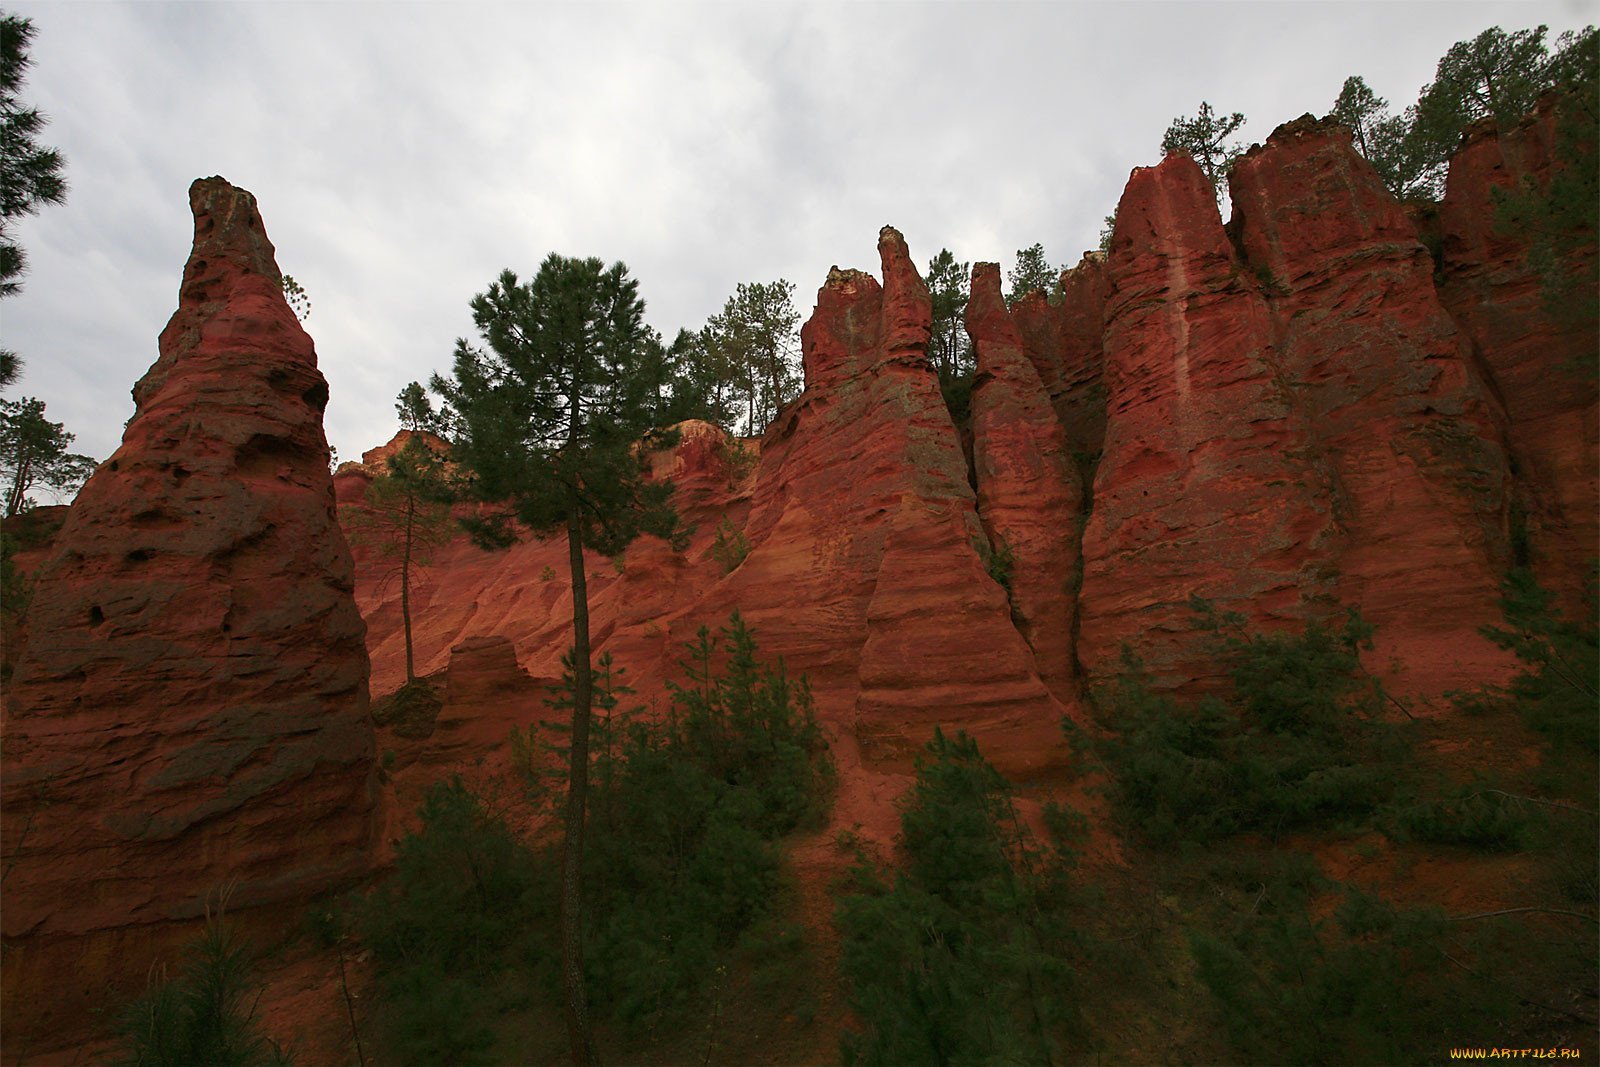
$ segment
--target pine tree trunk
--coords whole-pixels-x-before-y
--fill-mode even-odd
[[[572,1060],[579,1067],[592,1067],[599,1063],[588,1015],[584,977],[583,934],[583,882],[582,867],[588,773],[588,748],[592,695],[588,610],[579,507],[574,493],[567,525],[572,586],[574,630],[572,712],[561,897],[561,951],[566,1023]]]

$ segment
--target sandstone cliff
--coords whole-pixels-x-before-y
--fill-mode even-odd
[[[5,696],[4,802],[6,1035],[8,1050],[68,1042],[104,1008],[140,993],[154,952],[193,932],[195,919],[224,892],[232,914],[302,902],[367,872],[373,835],[372,740],[364,627],[353,596],[351,557],[337,523],[321,417],[329,395],[311,342],[284,301],[273,254],[252,195],[213,177],[190,187],[195,235],[175,313],[160,337],[160,357],[133,390],[137,408],[118,450],[85,485],[37,572],[27,628]]]

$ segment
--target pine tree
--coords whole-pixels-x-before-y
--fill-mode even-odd
[[[943,249],[928,262],[927,278],[932,308],[931,335],[929,357],[943,384],[967,372],[972,362],[970,347],[963,325],[965,308],[969,297],[970,263],[958,262],[948,249]]]
[[[1245,122],[1245,115],[1236,112],[1224,117],[1218,115],[1208,102],[1203,102],[1195,118],[1176,117],[1163,137],[1160,147],[1163,153],[1185,152],[1195,160],[1220,196],[1222,182],[1234,161],[1244,150],[1240,144],[1229,141]]]
[[[510,269],[472,301],[473,319],[486,348],[458,340],[452,380],[435,375],[431,386],[447,399],[456,433],[451,458],[468,473],[473,494],[504,507],[470,526],[480,543],[506,545],[516,538],[512,518],[536,534],[563,530],[567,535],[572,586],[574,679],[562,880],[562,966],[567,1026],[574,1063],[597,1063],[584,989],[582,861],[589,763],[588,750],[593,688],[584,548],[615,556],[641,532],[676,537],[676,517],[669,505],[670,483],[647,481],[641,438],[650,439],[658,384],[648,369],[644,305],[624,265],[550,254],[531,281],[523,284]]]

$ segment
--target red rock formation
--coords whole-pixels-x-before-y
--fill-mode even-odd
[[[1556,160],[1557,98],[1548,96],[1525,122],[1499,135],[1492,121],[1476,126],[1451,162],[1445,196],[1438,209],[1440,297],[1472,343],[1504,406],[1535,573],[1546,587],[1558,592],[1571,617],[1582,617],[1584,586],[1600,543],[1600,496],[1595,475],[1600,468],[1594,364],[1600,344],[1596,334],[1596,249],[1593,239],[1552,263],[1553,273],[1574,286],[1556,312],[1546,295],[1545,277],[1528,262],[1529,244],[1495,226],[1494,193],[1529,182],[1546,189]]]
[[[1216,667],[1183,655],[1194,643],[1188,597],[1197,593],[1260,623],[1302,616],[1305,598],[1326,591],[1328,575],[1319,569],[1331,521],[1320,477],[1306,454],[1307,439],[1277,375],[1270,316],[1253,279],[1242,273],[1222,227],[1210,185],[1192,159],[1170,155],[1160,166],[1134,170],[1119,207],[1107,272],[1110,286],[1104,339],[1107,430],[1084,539],[1078,656],[1089,672],[1114,670],[1120,644],[1132,643],[1157,675],[1169,683],[1213,676]]]
[[[1251,268],[1270,293],[1280,365],[1308,419],[1315,448],[1331,472],[1331,500],[1337,525],[1337,596],[1378,627],[1376,665],[1399,664],[1395,686],[1424,693],[1500,679],[1507,661],[1477,630],[1498,620],[1498,581],[1507,561],[1506,516],[1508,473],[1500,425],[1469,362],[1468,346],[1437,299],[1431,261],[1409,219],[1367,162],[1351,149],[1347,129],[1307,117],[1277,128],[1268,141],[1236,162],[1230,182],[1236,210],[1237,239]]]
[[[1106,419],[1103,340],[1105,308],[1108,292],[1104,255],[1089,252],[1076,267],[1062,273],[1062,300],[1051,305],[1041,293],[1032,293],[1019,300],[1010,311],[1021,337],[1024,350],[1047,390],[1063,428],[1068,449],[1078,458],[1086,489],[1092,482],[1093,468],[1104,442]]]
[[[1010,600],[1021,632],[1033,650],[1041,678],[1059,699],[1074,700],[1077,674],[1074,650],[1075,592],[1081,524],[1084,519],[1078,473],[1067,448],[1064,432],[1003,300],[998,263],[975,264],[965,316],[976,359],[977,373],[970,402],[978,512],[995,551],[1008,560]]]
[[[979,550],[986,547],[958,440],[925,356],[932,313],[928,295],[898,232],[885,227],[878,241],[885,284],[861,272],[833,270],[818,295],[817,307],[802,331],[806,391],[767,431],[746,530],[752,547],[749,557],[710,593],[694,615],[714,618],[737,606],[760,632],[764,649],[785,655],[792,669],[810,673],[822,713],[854,730],[869,757],[902,758],[921,745],[936,723],[965,727],[984,737],[996,760],[1020,771],[1059,758],[1056,724],[1062,709],[1039,680],[1031,651],[1012,625],[1005,593],[986,573]]]
[[[133,391],[137,408],[119,449],[83,487],[36,578],[27,639],[6,692],[4,761],[5,1001],[7,1048],[68,1043],[110,1007],[142,990],[153,946],[185,934],[210,897],[231,886],[230,912],[296,904],[365,872],[372,842],[372,733],[368,717],[366,632],[353,598],[351,558],[336,521],[321,414],[329,396],[310,341],[285,303],[273,254],[252,195],[213,177],[190,187],[196,230],[176,312],[160,337],[160,357]]]

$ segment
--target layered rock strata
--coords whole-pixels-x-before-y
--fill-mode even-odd
[[[794,668],[810,673],[821,706],[843,712],[869,758],[905,759],[940,723],[988,733],[996,759],[1022,772],[1050,761],[1061,706],[1040,681],[1032,651],[1013,625],[1005,591],[987,572],[988,537],[979,521],[956,433],[926,359],[932,305],[899,233],[886,226],[878,241],[884,284],[864,272],[833,269],[818,295],[816,309],[801,332],[807,389],[767,432],[749,510],[750,556],[708,595],[697,616],[738,606]]]
[[[153,947],[182,935],[223,895],[232,914],[308,900],[368,870],[373,834],[373,769],[365,630],[353,596],[351,558],[336,517],[321,416],[329,394],[311,342],[284,301],[273,253],[252,195],[213,177],[190,187],[195,236],[176,312],[160,336],[160,357],[133,390],[137,409],[117,452],[88,480],[36,575],[27,639],[5,693],[4,826],[6,1041],[66,1042],[108,1004],[124,1003],[142,989]]]
[[[1107,424],[1084,541],[1078,657],[1089,672],[1114,672],[1121,644],[1130,643],[1164,682],[1203,680],[1216,673],[1216,666],[1181,658],[1194,646],[1190,596],[1199,595],[1266,625],[1305,615],[1306,599],[1328,591],[1333,576],[1325,569],[1332,523],[1324,477],[1310,454],[1307,429],[1295,411],[1278,369],[1271,316],[1254,278],[1242,269],[1222,226],[1210,184],[1191,158],[1171,155],[1157,167],[1134,170],[1121,202],[1106,269],[1109,286],[1104,343]]]
[[[1498,584],[1509,557],[1506,527],[1509,476],[1500,419],[1471,363],[1468,345],[1437,297],[1430,258],[1409,218],[1367,161],[1352,150],[1347,129],[1308,117],[1279,127],[1266,143],[1237,160],[1231,178],[1237,243],[1269,298],[1278,362],[1309,427],[1314,454],[1325,470],[1336,535],[1328,559],[1335,569],[1335,595],[1379,628],[1376,662],[1404,664],[1392,681],[1402,688],[1428,691],[1498,679],[1505,657],[1479,634],[1479,626],[1498,621]]]
[[[1504,220],[1495,200],[1501,192],[1530,188],[1548,196],[1551,181],[1561,170],[1560,98],[1549,96],[1522,124],[1502,132],[1488,121],[1471,130],[1450,165],[1445,195],[1438,208],[1439,296],[1469,339],[1505,410],[1509,445],[1517,473],[1519,525],[1525,523],[1528,561],[1544,586],[1557,594],[1570,618],[1586,615],[1585,590],[1600,543],[1600,457],[1595,362],[1600,351],[1595,234],[1574,234],[1546,250],[1547,263],[1538,264],[1531,239]]]
[[[1015,619],[1034,654],[1040,677],[1059,699],[1075,698],[1077,675],[1073,643],[1076,617],[1075,585],[1082,515],[1080,482],[1060,422],[1002,298],[999,264],[981,262],[974,267],[965,318],[976,359],[977,372],[970,401],[978,514],[989,536],[996,566],[1005,572]]]

